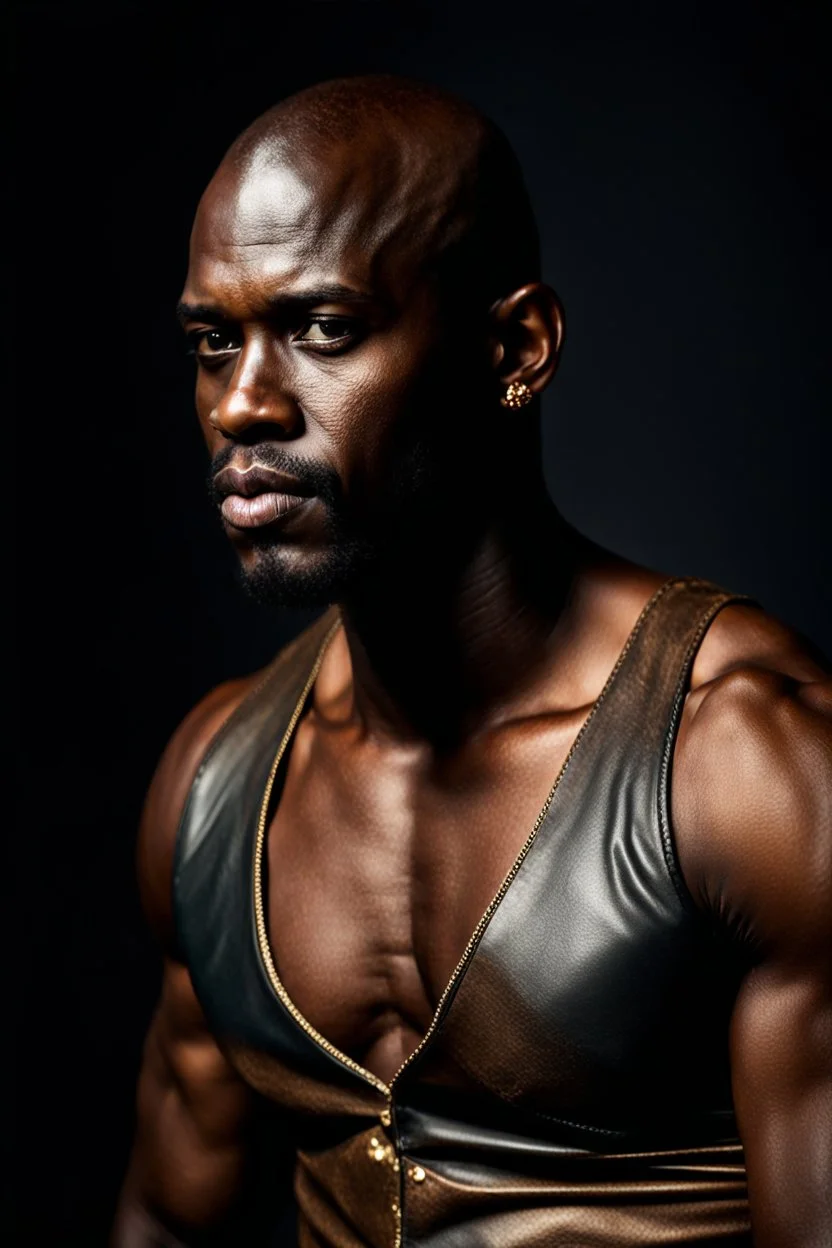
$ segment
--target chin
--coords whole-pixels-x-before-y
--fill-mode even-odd
[[[296,549],[290,553],[284,545],[261,546],[248,552],[239,565],[240,580],[246,593],[261,605],[294,608],[314,608],[325,607],[343,599],[366,577],[373,562],[371,552],[356,545],[331,546],[324,552],[311,557]]]

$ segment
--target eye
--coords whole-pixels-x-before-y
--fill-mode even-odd
[[[301,332],[295,336],[294,341],[299,342],[306,342],[323,346],[340,346],[345,344],[356,335],[357,330],[356,323],[351,319],[340,317],[319,316],[310,318],[305,324]]]
[[[197,357],[204,360],[215,357],[227,356],[239,350],[242,344],[239,338],[233,331],[223,328],[195,331],[188,334],[190,349]]]

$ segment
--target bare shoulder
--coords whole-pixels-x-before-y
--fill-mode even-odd
[[[226,682],[215,688],[190,711],[171,737],[157,766],[146,797],[140,823],[137,851],[138,880],[143,906],[147,919],[164,948],[169,951],[172,947],[172,914],[170,893],[174,852],[178,826],[193,780],[210,744],[221,727],[260,680],[263,673],[257,672],[249,676]]]
[[[829,912],[832,883],[832,682],[826,662],[799,634],[754,606],[731,605],[716,617],[697,656],[674,755],[671,807],[680,865],[693,897],[753,943],[762,945],[825,927],[822,915]]]

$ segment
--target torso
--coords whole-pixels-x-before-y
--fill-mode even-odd
[[[440,996],[479,919],[520,850],[586,713],[584,709],[498,730],[437,774],[417,752],[398,751],[357,739],[352,731],[319,732],[312,716],[299,731],[284,794],[269,833],[270,939],[283,982],[301,1011],[325,1037],[387,1081],[426,1031]]]
[[[588,583],[578,595],[557,646],[559,656],[496,725],[472,738],[455,757],[436,760],[422,746],[398,747],[366,736],[351,707],[348,649],[342,633],[332,643],[317,681],[313,706],[297,729],[280,802],[269,831],[269,938],[281,979],[299,1010],[323,1036],[381,1078],[389,1081],[426,1032],[442,993],[479,920],[521,850],[576,737],[643,607],[664,578],[638,572],[620,577],[615,593],[601,583]]]
[[[478,922],[520,852],[577,735],[642,609],[665,578],[619,561],[580,579],[552,651],[558,655],[498,722],[467,741],[464,750],[446,759],[433,759],[424,747],[395,744],[367,736],[352,707],[349,653],[342,631],[330,646],[317,681],[312,706],[296,731],[281,799],[268,833],[268,918],[270,943],[282,981],[301,1013],[335,1046],[387,1081],[424,1037],[442,994]],[[719,613],[698,650],[680,726],[676,755],[683,749],[691,719],[704,695],[726,672],[749,663],[810,679],[818,670],[787,630],[752,606],[736,606]],[[701,847],[686,835],[687,811],[696,807],[696,793],[673,790],[673,815],[680,865],[692,893],[697,895]]]
[[[550,1242],[578,1243],[589,1224],[599,1243],[648,1242],[668,1242],[684,1223],[693,1242],[714,1242],[716,1217],[729,1242],[749,1243],[743,1146],[766,1184],[782,1171],[770,1115],[813,1089],[812,1014],[795,1012],[791,978],[784,1010],[782,974],[746,975],[768,933],[798,933],[800,956],[826,924],[819,889],[825,820],[822,768],[829,700],[822,669],[800,638],[753,606],[729,605],[713,586],[673,584],[659,612],[653,606],[602,701],[595,704],[637,618],[663,579],[613,563],[580,577],[539,672],[479,731],[462,734],[463,747],[444,758],[366,731],[354,711],[349,655],[333,611],[257,677],[218,690],[192,713],[168,749],[147,809],[140,857],[145,903],[174,952],[191,1002],[244,1082],[276,1105],[281,1141],[288,1123],[298,1134],[298,1194],[304,1226],[343,1217],[367,1226],[368,1243],[390,1240],[394,1172],[377,1166],[379,1121],[400,1153],[408,1224],[417,1243],[448,1222],[463,1235],[474,1217],[502,1223],[509,1194],[516,1242],[531,1242],[543,1213],[538,1180],[546,1162]],[[471,945],[475,928],[522,848],[561,766],[595,702],[594,714],[536,837]],[[548,1175],[551,1147],[579,1148],[588,1196],[563,1220],[562,1197],[569,1170]],[[385,1086],[425,1034],[449,979],[453,986],[427,1045],[392,1087]],[[516,1184],[519,1152],[499,1174],[494,1158],[521,1140],[535,1197]],[[774,1020],[796,1020],[773,1065],[768,1048]],[[806,1000],[823,999],[811,965],[800,985]],[[616,1197],[619,1159],[627,1166],[626,1216]],[[669,1149],[684,1165],[676,1183],[663,1172]],[[183,810],[175,842],[165,812]],[[275,746],[289,742],[274,786]],[[597,1194],[612,1197],[600,1229]],[[732,1109],[738,1086],[742,1147]],[[457,976],[452,973],[465,947],[474,950]],[[809,1129],[822,1138],[822,1106]],[[325,1242],[354,1241],[336,1229]],[[180,1039],[193,1050],[193,1026]]]

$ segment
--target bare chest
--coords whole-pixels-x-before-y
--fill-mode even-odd
[[[280,979],[301,1013],[329,1041],[381,1077],[389,1080],[427,1031],[440,998],[479,923],[532,833],[586,713],[577,711],[503,729],[471,747],[464,758],[427,775],[419,759],[365,742],[317,742],[303,724],[298,731],[283,790],[268,836],[268,907],[269,939]]]

